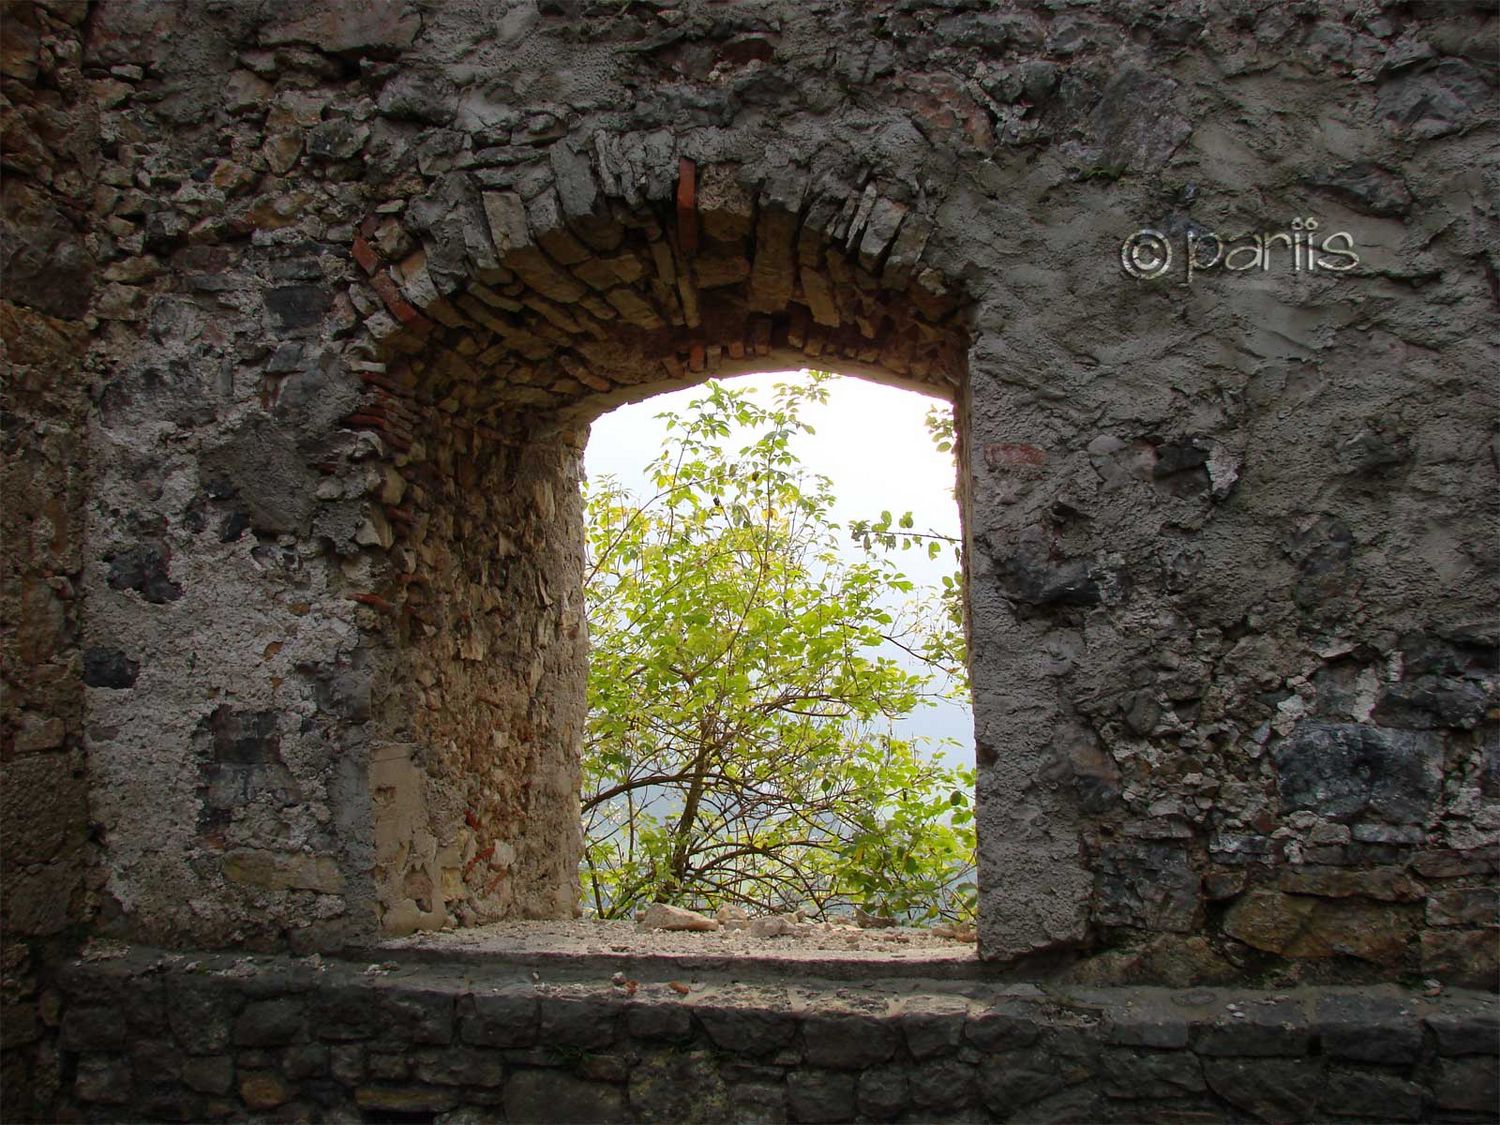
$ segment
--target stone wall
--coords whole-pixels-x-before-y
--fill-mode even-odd
[[[44,1033],[36,1011],[48,961],[65,948],[89,913],[92,849],[88,819],[83,698],[85,684],[128,677],[131,668],[119,653],[83,647],[80,597],[84,522],[88,499],[88,323],[85,318],[96,276],[88,203],[98,171],[98,117],[90,89],[79,74],[81,2],[7,5],[0,34],[0,421],[0,770],[0,1076],[7,1106],[28,1104],[37,1079],[35,1044]]]
[[[1495,17],[1482,6],[1109,5],[1085,10],[912,5],[425,3],[206,6],[183,2],[25,9],[42,34],[6,47],[16,101],[98,122],[97,177],[18,143],[6,213],[59,209],[73,235],[24,239],[22,288],[52,286],[50,373],[89,341],[95,377],[84,450],[78,395],[24,416],[28,450],[59,442],[43,497],[89,508],[82,555],[14,563],[35,613],[64,625],[15,675],[29,693],[82,646],[83,700],[17,694],[16,726],[44,756],[5,768],[69,774],[86,756],[101,931],[174,945],[334,948],[375,934],[572,908],[583,665],[578,457],[589,419],[610,406],[715,375],[810,363],[912,386],[957,404],[978,755],[982,953],[994,959],[1085,948],[1145,979],[1177,966],[1232,979],[1286,957],[1380,978],[1413,971],[1493,983],[1500,789],[1496,725],[1496,508]],[[1265,269],[1180,271],[1187,240],[1215,233],[1285,236]],[[1349,236],[1357,266],[1309,271],[1290,231],[1307,216]],[[1121,273],[1121,241],[1149,225],[1175,245],[1177,267],[1155,280]],[[74,242],[83,230],[102,284],[90,295]],[[79,850],[53,851],[55,871],[84,879]],[[25,59],[53,59],[59,102]]]
[[[679,980],[637,965],[614,986],[606,969],[583,975],[506,963],[362,964],[333,960],[181,955],[121,949],[66,965],[54,1001],[63,1052],[63,1106],[80,1120],[434,1120],[439,1122],[1010,1121],[1494,1121],[1500,1032],[1491,998],[1461,993],[1426,998],[1397,990],[1068,990],[987,981],[890,980],[881,985],[683,973]]]

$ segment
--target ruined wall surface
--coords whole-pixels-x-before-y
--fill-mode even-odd
[[[1104,947],[1106,975],[1255,974],[1270,957],[1492,982],[1499,817],[1495,706],[1496,22],[1481,6],[1110,5],[1058,12],[1048,5],[431,3],[201,5],[185,1],[92,7],[81,65],[100,116],[100,190],[67,189],[87,213],[104,282],[91,307],[97,390],[88,416],[93,474],[80,629],[101,670],[87,689],[85,733],[104,929],[162,943],[335,945],[374,933],[570,909],[583,674],[578,456],[589,419],[607,406],[717,374],[810,362],[917,387],[958,404],[980,788],[981,950],[990,957]],[[1266,268],[1183,270],[1188,238],[1286,232]],[[1309,270],[1292,222],[1348,233],[1357,266]],[[1120,243],[1143,226],[1161,231],[1175,258],[1159,278],[1122,272]]]
[[[96,275],[87,204],[98,172],[97,117],[90,89],[80,75],[82,3],[9,4],[0,20],[0,432],[0,802],[0,1078],[7,1106],[27,1105],[47,1077],[39,1072],[35,1045],[43,1034],[36,1009],[48,962],[88,915],[89,838],[82,699],[85,682],[113,673],[113,655],[82,647],[79,583],[87,489],[87,310]]]

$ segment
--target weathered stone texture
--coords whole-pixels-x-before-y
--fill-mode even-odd
[[[8,933],[53,934],[96,909],[102,931],[169,943],[331,949],[372,936],[574,909],[584,675],[580,456],[590,420],[611,406],[716,375],[811,363],[914,387],[956,404],[978,760],[982,954],[995,959],[1103,948],[1075,979],[1220,980],[1298,958],[1317,975],[1419,973],[1493,984],[1500,760],[1496,730],[1497,455],[1487,374],[1495,369],[1495,16],[1476,6],[1297,9],[915,5],[347,5],[78,5],[12,4],[0,59],[5,108],[5,631],[6,899]],[[882,1103],[897,1088],[936,1113],[994,1100],[1017,1083],[1060,1115],[1082,1112],[1068,1087],[983,1073],[951,1108],[939,1072],[850,1087],[834,1054],[786,1103],[811,1116]],[[1287,239],[1264,270],[1183,262],[1192,239],[1254,231]],[[1358,266],[1307,270],[1289,244],[1303,218],[1348,235]],[[775,1017],[724,1012],[705,1031],[772,1057],[790,1033]],[[1164,232],[1178,254],[1167,277],[1122,273],[1121,241],[1143,226]],[[1226,1067],[1203,1080],[1244,1112],[1283,1113],[1254,1101],[1255,1071]],[[359,1088],[371,1111],[418,1112],[422,1098],[383,1078]],[[119,1093],[118,1069],[97,1058],[86,1068],[102,1104]],[[256,1075],[250,1090],[267,1107],[285,1092]],[[1152,1097],[1188,1087],[1173,1070]]]

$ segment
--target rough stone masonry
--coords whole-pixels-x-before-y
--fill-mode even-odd
[[[4,391],[3,788],[6,1044],[25,1048],[44,1032],[47,967],[84,933],[167,946],[329,951],[415,930],[572,912],[579,852],[578,758],[586,661],[578,478],[589,421],[611,406],[716,375],[812,364],[922,389],[956,408],[979,774],[981,956],[1042,966],[1088,955],[1101,979],[1394,980],[1410,975],[1495,987],[1500,816],[1495,547],[1500,536],[1497,26],[1494,3],[1055,2],[705,2],[14,0],[0,35]],[[1184,256],[1253,233],[1262,251],[1186,274]],[[1175,251],[1170,270],[1148,278],[1161,256],[1120,251],[1143,228]],[[1355,258],[1304,253],[1311,219]]]

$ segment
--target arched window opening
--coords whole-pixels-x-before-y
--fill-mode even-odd
[[[921,394],[825,373],[783,372],[707,384],[622,408],[596,422],[587,451],[585,596],[590,634],[589,712],[584,735],[581,801],[584,828],[583,911],[602,920],[638,916],[655,902],[712,914],[729,929],[750,926],[750,917],[791,914],[866,924],[937,923],[966,936],[974,918],[973,726],[966,677],[950,406]]]

